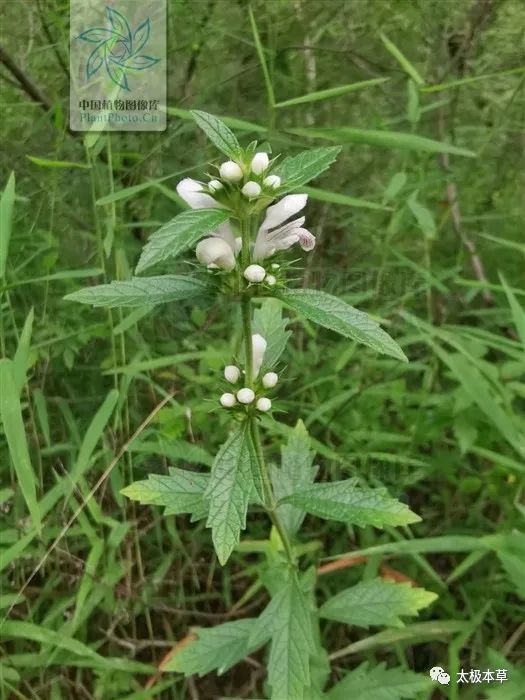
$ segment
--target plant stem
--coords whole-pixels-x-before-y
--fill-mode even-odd
[[[265,506],[267,513],[280,536],[288,562],[292,567],[296,568],[296,560],[288,534],[276,510],[276,499],[273,491],[267,466],[264,457],[258,424],[252,416],[250,419],[252,436],[260,469],[266,502]]]
[[[264,504],[266,511],[274,526],[279,533],[288,562],[291,567],[296,568],[296,560],[288,534],[276,510],[277,501],[272,487],[269,472],[264,457],[259,429],[256,418],[251,413],[249,417],[250,430],[255,449],[263,486],[264,496]],[[243,291],[241,302],[245,355],[246,387],[253,387],[254,382],[253,371],[251,314],[251,296],[247,291]],[[249,265],[250,245],[250,218],[241,219],[242,250],[241,252],[243,267]]]

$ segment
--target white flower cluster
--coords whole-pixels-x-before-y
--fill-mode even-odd
[[[264,357],[267,346],[266,340],[259,334],[252,334],[252,379],[256,390],[249,387],[241,387],[235,393],[227,392],[222,394],[220,398],[220,404],[226,408],[232,408],[238,403],[248,406],[254,403],[257,409],[262,412],[266,412],[270,410],[272,406],[272,401],[267,397],[260,394],[263,389],[270,389],[276,386],[278,379],[278,375],[274,372],[268,372],[263,375],[259,382],[257,381]],[[228,383],[235,385],[240,382],[242,375],[241,369],[234,365],[227,365],[224,370],[224,377]]]
[[[271,286],[276,283],[275,275],[267,275],[260,263],[265,259],[298,243],[304,251],[311,251],[315,245],[315,236],[304,227],[305,217],[292,218],[305,207],[308,198],[307,194],[293,194],[285,196],[275,204],[268,206],[275,198],[281,185],[281,178],[277,175],[265,173],[272,167],[268,156],[265,152],[257,152],[248,165],[231,161],[223,162],[219,168],[219,179],[213,179],[206,183],[187,178],[183,179],[177,186],[178,195],[192,208],[221,208],[231,210],[234,216],[238,214],[239,206],[252,206],[252,214],[266,209],[266,214],[259,228],[254,242],[250,243],[250,259],[253,263],[246,268],[244,275],[249,282],[264,282]],[[236,259],[241,249],[241,239],[235,236],[230,223],[226,222],[198,243],[196,253],[197,260],[211,269],[231,271],[236,267]]]

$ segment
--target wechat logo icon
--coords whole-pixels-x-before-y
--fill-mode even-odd
[[[443,685],[448,685],[450,682],[450,675],[442,668],[437,666],[432,668],[429,672],[431,679],[438,682]]]

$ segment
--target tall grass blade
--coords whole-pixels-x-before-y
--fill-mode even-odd
[[[10,359],[1,359],[0,364],[0,415],[11,458],[21,491],[34,525],[39,533],[41,529],[41,519],[36,494],[36,480],[30,458],[16,378],[15,364]]]

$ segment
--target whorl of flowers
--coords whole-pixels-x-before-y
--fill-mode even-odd
[[[267,372],[260,378],[260,373],[264,363],[264,357],[267,347],[267,341],[259,333],[251,336],[252,360],[251,377],[247,377],[246,372],[234,365],[227,365],[224,370],[224,378],[230,384],[235,386],[232,390],[222,394],[220,398],[221,405],[226,408],[240,408],[254,405],[258,411],[263,412],[270,411],[273,402],[266,395],[266,390],[275,387],[278,381],[278,375],[272,371]]]
[[[305,216],[294,218],[306,205],[308,196],[304,194],[288,194],[275,203],[279,188],[284,184],[279,176],[270,172],[277,159],[270,160],[266,152],[256,152],[252,150],[247,161],[226,161],[218,166],[217,173],[205,183],[189,178],[184,179],[176,185],[179,196],[193,209],[210,208],[228,209],[231,213],[231,219],[198,243],[196,253],[197,260],[209,268],[230,272],[243,264],[242,274],[248,283],[257,284],[264,282],[272,287],[277,281],[276,276],[267,272],[263,262],[278,252],[285,250],[298,243],[304,251],[311,251],[315,245],[315,236],[304,227]],[[249,253],[241,256],[242,241],[235,229],[235,222],[246,216],[260,215],[262,220],[253,240],[249,240]]]

